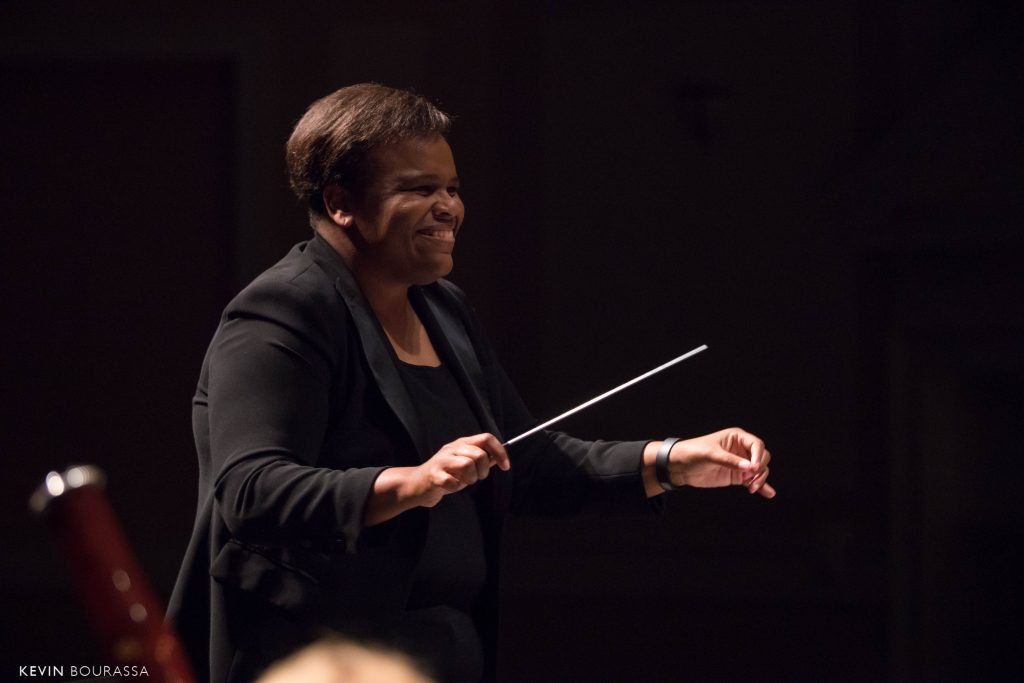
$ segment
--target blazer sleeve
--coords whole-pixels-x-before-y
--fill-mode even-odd
[[[329,395],[332,381],[345,381],[344,326],[324,312],[331,308],[291,281],[253,285],[230,305],[209,352],[208,395],[209,434],[214,493],[223,521],[235,538],[246,543],[273,545],[325,541],[354,553],[363,527],[364,509],[375,480],[384,467],[357,467],[342,470],[317,466],[329,419]]]
[[[512,446],[509,455],[515,469],[511,511],[518,514],[551,516],[628,515],[647,515],[661,512],[663,505],[660,497],[648,498],[643,484],[641,472],[643,450],[648,441],[630,441],[584,440],[560,431],[544,430]],[[501,375],[502,404],[507,425],[514,426],[506,434],[512,437],[536,424],[507,375],[499,368]]]
[[[663,508],[661,497],[647,498],[641,474],[643,449],[649,441],[588,441],[557,431],[545,430],[510,447],[509,454],[513,469],[512,512],[520,514],[559,516],[583,516],[596,514],[645,515],[660,512]],[[492,411],[505,437],[510,438],[535,426],[538,422],[530,413],[512,382],[498,361],[462,291],[452,283],[444,281],[445,289],[456,299],[464,322],[469,330],[488,381]]]

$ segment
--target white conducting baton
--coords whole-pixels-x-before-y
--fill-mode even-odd
[[[707,349],[708,345],[702,345],[694,349],[622,384],[591,399],[501,444],[507,447],[576,413],[606,398],[685,360]]]

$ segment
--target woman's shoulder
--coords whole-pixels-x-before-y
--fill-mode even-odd
[[[345,325],[348,317],[346,308],[334,285],[334,278],[321,267],[308,253],[308,241],[297,245],[282,259],[259,275],[235,296],[224,311],[224,321],[250,318],[280,324],[308,335],[331,337]]]

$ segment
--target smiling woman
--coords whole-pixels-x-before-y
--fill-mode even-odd
[[[495,357],[460,289],[446,280],[464,215],[454,159],[446,138],[450,119],[420,96],[378,85],[357,85],[337,91],[311,105],[286,146],[292,187],[308,207],[314,235],[250,284],[229,304],[207,353],[194,402],[193,422],[200,465],[200,513],[169,610],[201,674],[216,682],[252,680],[272,661],[330,631],[382,643],[415,656],[443,683],[494,680],[500,533],[506,513],[567,516],[597,513],[652,513],[658,508],[655,496],[677,487],[742,485],[769,498],[775,493],[766,482],[770,456],[760,439],[737,428],[686,441],[588,442],[555,431],[539,431],[505,450],[501,435],[522,433],[536,424]]]
[[[417,137],[390,144],[369,153],[367,161],[372,179],[361,192],[354,192],[335,182],[328,185],[323,194],[326,219],[315,217],[314,227],[346,260],[364,291],[393,288],[396,296],[402,298],[410,285],[427,285],[449,274],[453,266],[452,252],[464,215],[464,205],[458,194],[459,183],[451,149],[443,136],[435,134],[429,137]]]

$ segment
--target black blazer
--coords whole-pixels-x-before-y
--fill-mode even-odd
[[[345,628],[347,619],[388,619],[403,610],[427,527],[426,509],[414,509],[371,529],[363,529],[363,511],[377,475],[388,466],[416,465],[431,457],[424,444],[424,431],[400,377],[392,347],[341,257],[320,236],[295,246],[284,259],[258,277],[227,306],[205,358],[193,406],[193,425],[199,460],[199,504],[194,530],[168,609],[201,680],[228,681],[237,646],[237,595],[270,606],[296,621]],[[655,507],[646,498],[639,473],[643,442],[587,442],[550,430],[511,448],[512,471],[491,470],[482,513],[492,568],[496,568],[497,534],[506,511],[559,516],[597,512],[648,513]],[[535,424],[484,338],[462,291],[443,279],[426,287],[412,287],[409,295],[442,360],[449,365],[481,425],[503,440]]]

